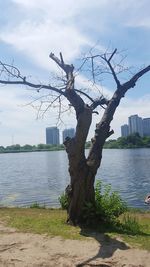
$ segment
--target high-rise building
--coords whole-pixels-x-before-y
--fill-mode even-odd
[[[121,136],[123,137],[127,137],[129,134],[129,126],[126,124],[125,124],[121,126]]]
[[[74,128],[70,128],[68,129],[64,129],[63,134],[62,132],[63,138],[63,143],[65,141],[66,137],[70,137],[70,138],[74,137],[75,133],[75,129]]]
[[[46,130],[46,144],[59,145],[60,141],[59,143],[59,129],[56,127],[47,127]]]
[[[138,133],[139,133],[140,136],[143,137],[143,125],[142,118],[137,115],[133,115],[128,118],[129,124],[129,134]]]
[[[143,121],[143,136],[150,136],[150,118],[144,118]]]

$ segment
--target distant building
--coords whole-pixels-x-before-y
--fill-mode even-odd
[[[62,134],[63,136],[63,143],[65,141],[66,137],[70,137],[70,138],[74,137],[75,133],[75,129],[73,128],[68,128],[70,129],[65,129]]]
[[[123,137],[127,137],[129,134],[129,126],[126,124],[125,124],[121,126],[121,136]]]
[[[137,115],[133,115],[128,118],[129,126],[129,134],[139,133],[140,136],[143,137],[143,123],[142,118]]]
[[[143,121],[143,136],[150,136],[150,118],[144,118]]]
[[[47,127],[46,130],[46,144],[58,145],[60,144],[59,139],[59,129],[56,127]]]

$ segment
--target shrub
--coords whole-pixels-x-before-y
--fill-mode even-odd
[[[102,194],[102,183],[99,179],[96,183],[95,190],[95,195],[96,215],[103,220],[108,222],[113,221],[123,213],[126,211],[127,211],[127,207],[125,203],[122,200],[118,192],[112,192],[111,186],[110,185],[106,185],[105,184],[104,189]]]
[[[68,197],[66,193],[62,193],[62,194],[58,199],[60,203],[61,207],[63,210],[67,210],[69,206],[69,202]]]
[[[127,206],[126,205],[121,199],[121,198],[117,192],[112,192],[111,187],[110,185],[105,185],[103,190],[102,182],[99,179],[96,183],[95,190],[95,206],[91,203],[85,203],[85,205],[83,211],[83,218],[86,222],[88,224],[94,223],[96,221],[102,221],[110,223],[111,222],[115,222],[118,217],[127,210]],[[59,201],[62,209],[67,209],[69,205],[68,197],[67,197],[66,193],[64,193],[59,197]]]

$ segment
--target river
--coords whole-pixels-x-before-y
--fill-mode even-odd
[[[20,153],[0,154],[0,206],[14,206],[27,207],[36,202],[52,207],[59,207],[58,197],[64,190],[69,181],[69,177],[67,169],[67,157],[65,151],[54,151],[52,152],[42,152]],[[147,193],[150,193],[150,149],[104,149],[102,163],[97,175],[97,179],[101,179],[105,184],[111,184],[113,190],[118,190],[122,198],[122,199],[126,201],[128,205],[132,207],[149,209],[149,207],[144,204],[144,199]]]

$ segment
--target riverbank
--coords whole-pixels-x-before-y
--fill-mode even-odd
[[[91,236],[90,230],[84,229],[79,227],[75,227],[66,224],[67,215],[66,211],[60,209],[30,208],[0,208],[0,221],[6,226],[13,227],[20,231],[33,233],[40,234],[45,234],[51,236],[59,236],[64,239],[68,239],[83,240],[90,236]],[[135,247],[140,247],[144,249],[150,250],[150,212],[132,210],[124,215],[124,213],[120,218],[122,224],[129,216],[130,222],[126,223],[132,223],[130,232],[123,228],[114,228],[104,225],[100,225],[94,233],[104,233],[111,237],[119,237],[126,241],[131,245]],[[137,227],[134,222],[134,218],[138,224],[138,230],[133,228]],[[92,231],[91,229],[93,236],[93,228]]]
[[[132,134],[126,137],[119,137],[119,138],[115,140],[111,139],[105,142],[104,147],[104,148],[115,149],[123,149],[146,148],[150,148],[150,136],[141,137],[138,133],[134,133],[136,134]]]
[[[12,150],[14,149],[10,150],[6,150],[8,149],[2,150],[0,150],[0,154],[15,153],[24,153],[31,152],[29,153],[34,152],[42,152],[53,151],[51,152],[56,151],[66,150],[64,148],[60,147],[55,147],[57,148],[43,149],[30,149],[26,150],[24,149]]]
[[[65,149],[59,148],[57,149],[53,150],[55,149],[43,149],[39,150],[41,149],[33,150],[17,150],[19,151],[15,150],[9,151],[5,151],[1,152],[0,150],[0,154],[15,153],[26,153],[31,152],[29,153],[34,152],[32,153],[37,152],[48,152],[46,151],[50,152],[51,150],[51,152],[56,151],[60,151]]]
[[[149,241],[150,229],[149,223],[150,217],[150,213],[134,213],[139,219],[143,234],[134,236],[135,235],[130,235],[108,231],[101,233],[67,225],[65,224],[66,216],[66,212],[61,210],[39,209],[1,208],[0,211],[0,264],[2,266],[13,266],[17,267],[30,266],[42,267],[59,266],[102,266],[109,267],[113,266],[118,267],[124,266],[125,267],[148,267],[150,260],[150,253],[148,249],[150,249]],[[147,249],[142,249],[147,242]],[[128,242],[125,238],[129,238]]]

